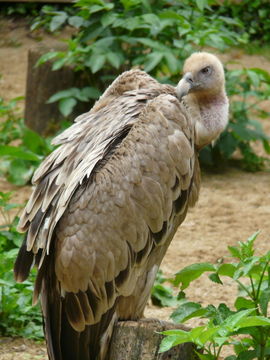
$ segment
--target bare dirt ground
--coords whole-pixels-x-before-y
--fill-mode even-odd
[[[248,238],[251,234],[260,229],[261,233],[256,243],[258,253],[269,251],[270,231],[270,172],[247,173],[235,168],[226,169],[223,174],[202,174],[202,184],[200,198],[195,208],[190,210],[186,219],[178,231],[166,255],[161,267],[166,275],[172,275],[183,267],[196,262],[213,262],[227,255],[227,246],[235,244]],[[30,47],[38,44],[37,40],[52,43],[56,41],[56,37],[42,34],[35,37],[26,29],[24,22],[16,23],[0,19],[0,96],[7,100],[25,94],[25,89],[27,62],[27,52]],[[228,281],[224,287],[211,283],[206,277],[195,282],[187,292],[190,300],[198,301],[205,305],[212,303],[216,305],[223,302],[233,306],[233,297],[236,292],[235,287]],[[24,339],[0,338],[0,360],[47,359],[44,345],[37,344]],[[235,51],[222,58],[240,62],[235,67],[242,65],[246,67],[260,67],[270,72],[270,62],[262,56],[248,56],[239,51]],[[28,197],[31,191],[31,187],[17,188],[7,183],[4,179],[0,179],[0,191],[16,190],[14,201],[23,203]],[[168,308],[161,309],[149,304],[146,311],[146,316],[167,320],[172,310]],[[270,119],[264,119],[263,125],[266,132],[270,135]],[[263,105],[269,109],[270,100]],[[60,34],[58,38],[65,37]]]

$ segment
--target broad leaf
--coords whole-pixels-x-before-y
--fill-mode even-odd
[[[40,161],[41,159],[41,157],[30,151],[25,151],[23,150],[19,147],[4,145],[0,146],[0,156],[8,156],[25,160]]]
[[[262,316],[250,316],[248,317],[244,317],[239,319],[235,324],[235,326],[237,329],[242,328],[254,326],[270,326],[270,319]]]
[[[216,270],[215,266],[209,263],[198,263],[186,267],[184,268],[179,272],[175,275],[174,284],[174,285],[178,286],[181,282],[181,290],[183,290],[189,286],[190,282],[191,282],[200,277],[203,273]]]
[[[83,24],[84,23],[84,19],[80,16],[72,16],[68,18],[68,22],[69,24],[70,25],[76,28],[80,28]]]
[[[235,308],[239,311],[239,310],[252,309],[252,307],[255,311],[255,305],[253,301],[243,297],[238,297],[235,302],[234,304]]]
[[[73,109],[77,103],[77,100],[73,98],[67,98],[60,100],[59,105],[59,109],[63,116],[66,117],[71,114],[71,113]]]
[[[178,323],[182,323],[192,318],[202,316],[206,313],[207,310],[202,308],[200,304],[192,302],[187,302],[182,304],[172,313],[170,317],[174,322]]]
[[[263,290],[260,295],[259,299],[259,303],[261,308],[262,314],[265,316],[267,316],[268,302],[269,304],[270,298],[270,289],[268,288],[264,290]]]
[[[39,66],[39,65],[43,64],[48,61],[54,58],[58,55],[58,52],[49,52],[41,56],[35,65],[35,67]]]
[[[64,24],[67,19],[68,16],[67,15],[65,12],[62,12],[62,13],[58,15],[53,17],[50,23],[50,31],[53,32],[58,29]]]

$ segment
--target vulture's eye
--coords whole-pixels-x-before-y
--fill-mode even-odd
[[[204,67],[203,70],[202,68],[200,72],[205,75],[210,75],[211,73],[211,67],[210,66],[206,66],[208,67]]]

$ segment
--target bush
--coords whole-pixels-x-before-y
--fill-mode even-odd
[[[0,97],[0,116],[4,120],[0,122],[0,175],[4,175],[7,179],[7,180],[16,185],[24,185],[28,183],[32,177],[33,173],[45,156],[51,152],[53,148],[50,144],[50,139],[46,139],[25,126],[22,118],[16,109],[18,100],[23,98],[16,98],[7,103]]]
[[[3,217],[6,223],[0,227],[0,336],[22,336],[35,339],[39,339],[43,337],[41,312],[38,306],[32,307],[32,298],[34,273],[32,272],[29,279],[22,284],[16,284],[13,275],[13,267],[18,251],[23,239],[24,235],[17,232],[16,227],[19,219],[16,215],[12,221],[9,215],[11,209],[19,209],[21,205],[9,203],[12,193],[4,193],[0,192],[0,213]]]
[[[156,1],[154,5],[149,1],[137,0],[126,0],[111,2],[99,0],[79,0],[75,5],[78,10],[72,18],[76,18],[74,22],[78,28],[77,34],[67,41],[68,51],[47,53],[40,59],[39,64],[54,58],[53,71],[65,65],[72,65],[75,71],[82,71],[87,74],[91,85],[88,99],[96,97],[93,87],[102,92],[107,86],[119,73],[134,66],[138,66],[142,68],[160,81],[176,84],[179,80],[184,60],[193,52],[209,46],[219,51],[223,51],[229,47],[245,43],[247,38],[240,21],[227,16],[219,15],[220,7],[216,7],[214,1],[208,0],[199,0],[176,2],[169,3],[163,0]],[[267,98],[270,92],[269,74],[259,69],[249,69],[240,71],[227,72],[227,87],[228,93],[233,99],[231,106],[230,124],[214,147],[208,147],[201,153],[201,162],[207,166],[216,167],[230,159],[236,150],[241,152],[243,168],[253,171],[260,169],[264,166],[265,158],[257,155],[253,149],[252,142],[259,140],[263,143],[265,151],[269,153],[269,139],[264,133],[258,121],[254,119],[255,115],[269,116],[270,112],[263,112],[259,109],[255,114],[252,110],[259,107],[259,102]],[[60,106],[62,113],[68,116],[80,98],[74,95],[76,88],[55,94],[49,101],[60,101]],[[77,89],[77,93],[84,91]],[[235,94],[238,98],[234,99]]]
[[[245,242],[239,242],[239,246],[228,246],[230,254],[233,261],[215,264],[207,263],[199,263],[188,266],[177,273],[171,282],[176,286],[180,286],[180,291],[177,299],[182,299],[180,306],[170,315],[174,322],[181,323],[193,318],[200,318],[203,325],[194,328],[189,331],[179,330],[170,330],[162,333],[166,336],[161,343],[160,352],[165,351],[176,345],[186,342],[193,342],[204,353],[198,353],[199,358],[203,360],[219,360],[223,347],[230,346],[233,354],[225,358],[225,360],[238,360],[251,359],[265,360],[270,359],[270,320],[267,316],[270,297],[270,252],[261,256],[255,255],[254,242],[258,234],[257,232]],[[239,286],[240,294],[236,298],[234,304],[235,309],[231,309],[225,304],[221,304],[217,307],[210,305],[203,307],[199,303],[187,301],[184,290],[196,279],[206,272],[210,272],[209,279],[214,282],[223,285],[222,278],[227,276]]]
[[[250,40],[256,42],[261,45],[268,45],[270,40],[270,8],[268,0],[240,0],[242,1],[225,0],[223,4],[219,9],[219,13],[232,18],[237,19],[241,22],[244,30],[248,35]]]

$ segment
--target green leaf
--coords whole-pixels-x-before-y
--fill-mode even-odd
[[[109,13],[105,13],[101,18],[101,23],[103,27],[106,27],[112,25],[117,18],[118,18],[118,14],[117,14],[113,12],[107,12]]]
[[[106,57],[105,55],[95,54],[93,54],[90,58],[85,64],[91,68],[92,73],[96,73],[98,71],[103,67],[105,63]]]
[[[218,274],[217,273],[213,273],[208,276],[210,280],[214,282],[219,284],[223,284]]]
[[[30,180],[32,176],[35,168],[28,163],[23,160],[19,159],[14,159],[10,164],[9,170],[8,181],[16,185],[21,186],[27,184]]]
[[[147,72],[149,72],[155,68],[161,61],[163,57],[163,53],[157,52],[152,52],[146,56],[146,60],[144,66],[144,70]]]
[[[260,75],[259,77],[258,72],[254,71],[250,69],[248,71],[247,69],[247,74],[252,84],[255,88],[259,87],[260,83]]]
[[[66,117],[71,114],[71,113],[73,109],[77,103],[77,100],[73,98],[67,98],[60,100],[59,105],[59,109],[63,116]]]
[[[225,263],[220,265],[217,272],[218,272],[218,275],[229,276],[227,277],[233,278],[235,272],[238,265],[234,264]]]
[[[79,89],[77,88],[71,88],[69,89],[60,91],[52,95],[47,101],[47,103],[53,103],[66,98],[75,97],[78,95],[79,91]]]
[[[228,245],[228,249],[232,256],[238,259],[241,259],[241,255],[240,251],[237,247],[229,246]]]
[[[84,23],[84,19],[80,16],[72,16],[68,18],[68,22],[69,24],[70,25],[76,28],[80,28],[83,24]]]
[[[89,99],[97,99],[99,98],[101,94],[99,90],[93,87],[84,87],[81,91],[82,95]]]
[[[184,331],[179,329],[180,330],[169,330],[161,333],[165,335],[167,334],[170,336],[167,336],[163,339],[162,339],[159,350],[159,353],[167,351],[172,348],[172,347],[186,342],[191,342],[189,332]]]
[[[239,311],[239,310],[250,309],[255,309],[255,305],[253,301],[243,297],[237,297],[237,298],[234,304],[235,308]]]
[[[206,6],[207,6],[208,2],[207,0],[196,0],[196,4],[200,11],[203,11]]]
[[[174,74],[180,70],[180,64],[178,60],[173,53],[167,52],[163,54],[165,58],[170,71]]]
[[[123,63],[123,59],[121,55],[117,53],[112,52],[108,52],[108,55],[107,53],[106,57],[108,61],[114,68],[119,69],[120,65]]]
[[[67,60],[68,59],[64,57],[54,62],[52,66],[52,70],[55,71],[59,70],[61,68],[66,64]]]
[[[265,316],[267,316],[267,312],[268,306],[270,299],[270,289],[268,288],[266,289],[261,291],[260,297],[259,298],[259,302],[262,313]]]
[[[245,262],[241,263],[240,264],[238,268],[235,272],[233,279],[236,280],[243,276],[246,276],[252,273],[255,266],[259,259],[259,258],[254,256],[245,260]]]
[[[219,326],[211,327],[204,326],[205,330],[199,333],[199,335],[196,340],[196,337],[192,334],[195,333],[195,328],[191,330],[192,335],[191,336],[193,342],[201,346],[205,345],[208,341],[210,341],[214,342],[214,339],[213,339],[217,333],[219,329]]]
[[[60,12],[62,13],[58,15],[53,17],[50,23],[50,24],[49,28],[51,32],[53,32],[58,29],[64,24],[67,19],[68,16],[67,15],[65,12]]]
[[[253,309],[248,309],[246,310],[238,311],[238,312],[227,317],[222,326],[219,332],[221,336],[226,336],[231,332],[238,330],[239,328],[246,327],[242,325],[249,319],[254,317],[249,317],[249,315],[255,310]],[[269,323],[270,325],[270,321],[269,319]]]
[[[40,161],[41,159],[41,157],[30,151],[25,151],[23,150],[19,147],[4,145],[0,146],[0,156],[9,156],[13,158],[17,158],[25,160]]]
[[[179,336],[176,335],[172,336],[168,336],[162,339],[159,350],[159,354],[160,353],[170,350],[173,347],[175,342],[177,341],[178,337]]]
[[[45,54],[40,57],[36,63],[35,66],[36,67],[54,58],[58,55],[58,52],[49,52]]]
[[[161,42],[152,40],[147,38],[139,38],[136,40],[143,44],[151,48],[151,49],[155,49],[162,52],[162,51],[166,50],[164,51],[168,50]]]
[[[156,302],[160,305],[165,307],[166,306],[174,306],[178,304],[177,300],[175,296],[173,296],[173,292],[172,289],[162,284],[155,284],[153,288],[152,287],[151,295],[153,302],[156,306]]]
[[[203,309],[200,304],[192,302],[187,302],[182,304],[172,313],[170,317],[174,322],[178,323],[182,323],[192,318],[201,316],[205,314],[207,309]]]
[[[241,328],[257,326],[270,326],[270,319],[262,316],[248,316],[250,317],[245,317],[238,320],[235,325],[238,329]]]
[[[184,268],[179,272],[175,275],[174,284],[174,285],[178,286],[181,282],[181,290],[183,290],[188,287],[190,283],[199,277],[205,272],[211,271],[215,271],[216,270],[215,266],[209,263],[198,263],[186,267]]]
[[[267,154],[270,154],[270,145],[269,141],[265,140],[263,140],[263,145],[265,150]]]
[[[22,141],[23,139],[23,144],[31,151],[36,154],[41,154],[39,155],[47,154],[50,150],[46,143],[45,139],[37,133],[27,128],[25,128],[23,132],[23,136]]]

